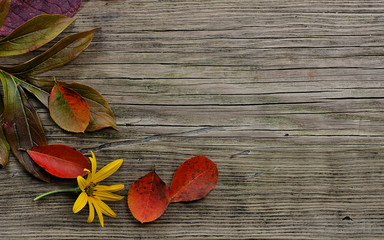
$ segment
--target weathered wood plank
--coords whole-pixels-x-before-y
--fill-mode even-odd
[[[168,185],[178,165],[193,155],[204,154],[217,163],[219,170],[219,184],[205,199],[187,204],[171,204],[164,216],[153,223],[140,225],[130,214],[125,200],[110,205],[118,214],[117,219],[105,218],[105,229],[100,229],[97,222],[86,224],[87,209],[75,215],[71,211],[75,198],[72,194],[52,196],[36,203],[32,201],[35,196],[46,191],[72,186],[73,182],[56,180],[50,185],[32,179],[13,158],[7,167],[0,172],[0,224],[0,237],[6,239],[120,239],[124,238],[232,239],[380,239],[384,237],[383,157],[384,125],[383,99],[384,81],[383,40],[384,2],[375,0],[361,1],[316,1],[304,0],[236,1],[142,0],[117,1],[86,0],[77,15],[77,21],[64,34],[101,26],[89,48],[77,59],[69,65],[42,75],[46,77],[55,76],[60,80],[81,82],[93,86],[107,98],[116,114],[119,131],[109,129],[89,134],[72,134],[61,131],[50,119],[46,109],[36,103],[50,143],[70,144],[86,153],[93,149],[102,166],[117,158],[125,159],[124,165],[107,183],[125,183],[124,196],[134,180],[156,167],[158,173]],[[14,64],[27,57],[0,59],[1,64]]]

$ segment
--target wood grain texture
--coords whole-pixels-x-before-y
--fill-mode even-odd
[[[158,174],[169,186],[173,173],[182,162],[194,155],[206,155],[218,165],[220,179],[215,189],[204,199],[186,204],[180,203],[171,204],[164,215],[153,223],[141,225],[130,215],[125,199],[109,205],[117,212],[117,218],[105,218],[105,228],[100,228],[97,222],[87,224],[87,209],[73,215],[71,210],[76,197],[70,194],[55,195],[33,203],[34,197],[44,192],[73,186],[73,182],[55,179],[51,185],[32,179],[12,157],[8,166],[0,171],[0,238],[7,239],[371,239],[384,239],[384,159],[384,56],[384,2],[376,0],[355,1],[275,0],[262,1],[208,0],[86,0],[77,15],[77,21],[63,35],[101,26],[91,45],[78,59],[62,68],[46,73],[42,76],[88,84],[101,92],[111,104],[116,116],[119,131],[110,129],[88,134],[72,134],[61,131],[50,119],[46,109],[37,105],[50,144],[70,144],[87,154],[93,149],[101,166],[117,158],[125,159],[122,168],[104,183],[109,184],[124,183],[127,187],[120,193],[126,195],[131,184],[155,166]],[[15,64],[26,57],[0,59],[1,64]]]

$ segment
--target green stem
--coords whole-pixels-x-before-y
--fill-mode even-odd
[[[77,193],[81,192],[81,191],[80,187],[76,187],[78,188],[69,189],[57,190],[45,193],[35,198],[34,201],[39,200],[39,199],[48,195],[54,194],[57,193],[69,192],[73,192]]]

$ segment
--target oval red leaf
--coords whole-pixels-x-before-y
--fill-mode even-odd
[[[167,186],[154,171],[153,171],[135,181],[132,185],[128,193],[128,205],[130,210],[132,214],[136,219],[142,223],[146,222],[150,222],[155,220],[161,216],[165,211],[167,209],[169,197],[169,192]]]
[[[49,108],[50,114],[52,118],[59,126],[65,130],[72,132],[84,132],[89,124],[90,120],[90,110],[88,105],[85,99],[81,97],[78,93],[68,88],[64,87],[60,84],[56,83],[52,89],[49,99]]]
[[[27,151],[30,156],[37,164],[43,168],[48,172],[53,175],[62,178],[75,178],[78,176],[83,176],[87,174],[83,168],[92,169],[88,160],[83,154],[76,150],[71,147],[64,145],[39,145],[41,146],[36,146],[28,150]]]
[[[217,182],[218,178],[218,171],[215,163],[208,158],[204,156],[195,156],[182,163],[178,168],[174,175],[169,192],[170,198],[170,202],[191,201],[200,199],[206,196],[215,186]]]

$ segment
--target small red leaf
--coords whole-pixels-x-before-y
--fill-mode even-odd
[[[128,193],[128,205],[130,210],[132,214],[136,219],[142,223],[146,222],[150,222],[155,220],[161,216],[165,211],[167,209],[169,197],[169,192],[167,186],[154,171],[153,171],[140,178],[133,183]]]
[[[58,83],[56,83],[52,89],[49,99],[49,108],[50,114],[52,118],[59,126],[65,130],[72,132],[84,132],[89,124],[90,120],[90,110],[87,103],[85,99],[81,97],[78,93],[70,89],[65,87]]]
[[[83,168],[92,169],[88,160],[83,154],[76,150],[71,147],[64,145],[39,145],[41,146],[36,146],[28,150],[27,151],[30,156],[39,166],[43,167],[46,171],[55,176],[63,178],[75,178],[78,176],[83,176],[87,174]]]
[[[206,196],[215,186],[217,182],[218,178],[218,171],[215,163],[208,158],[204,156],[196,156],[189,159],[179,166],[175,173],[169,190],[170,202],[191,201],[200,199]]]

